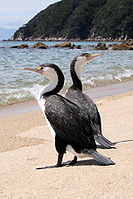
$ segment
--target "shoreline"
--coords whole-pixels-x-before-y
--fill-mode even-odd
[[[11,39],[7,39],[6,41],[6,39],[0,40],[1,41],[12,42],[10,41],[17,42],[27,42],[25,41],[30,42],[28,41],[35,42],[33,41],[37,42],[41,42],[43,41],[45,42],[50,41],[54,42],[52,41],[59,42],[90,42],[88,41],[92,42],[96,42],[94,41],[99,42],[105,42],[105,41],[109,42],[107,41],[111,42],[109,41],[114,42],[120,42],[129,41],[133,39],[126,39],[128,40],[122,39],[109,39],[105,38],[101,39],[86,39],[82,40],[78,39],[59,39],[55,38],[57,39],[40,39],[26,40],[20,40],[14,39],[16,40]]]
[[[93,99],[103,98],[104,97],[121,94],[124,93],[132,92],[133,90],[133,82],[132,80],[130,81],[123,82],[112,84],[111,84],[103,86],[90,88],[85,89],[84,92],[85,93],[90,97]],[[3,106],[0,107],[0,117],[13,114],[17,114],[27,112],[35,111],[40,110],[40,109],[36,100],[37,99],[33,99],[33,100],[26,101],[24,102],[20,102]]]

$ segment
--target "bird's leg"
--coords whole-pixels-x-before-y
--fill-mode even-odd
[[[61,164],[62,162],[63,157],[64,153],[59,153],[58,156],[57,164],[52,166],[48,166],[36,168],[37,169],[44,169],[51,168],[55,168],[60,167],[65,165]]]
[[[62,163],[63,155],[65,154],[59,154],[58,156],[58,160],[56,166],[57,167],[66,166],[70,165],[74,165],[77,161],[77,157],[75,155],[72,161],[70,161]]]
[[[73,164],[77,163],[77,157],[75,155],[72,161],[70,161],[69,165],[75,165]]]
[[[55,167],[61,167],[62,166],[61,162],[62,164],[63,155],[65,155],[61,153],[61,155],[59,152],[58,156],[57,165],[56,163]]]
[[[74,156],[73,160],[66,162],[62,163],[63,166],[69,166],[73,165],[77,163],[77,158],[78,157]]]
[[[57,164],[52,166],[48,166],[36,168],[37,170],[41,169],[54,168],[65,166],[68,166],[73,165],[77,162],[77,158],[75,155],[72,161],[70,161],[62,163],[63,155],[65,154],[60,153],[62,154],[58,154]]]

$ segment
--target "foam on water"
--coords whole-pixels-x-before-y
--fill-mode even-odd
[[[122,81],[123,79],[127,79],[130,80],[128,79],[133,79],[133,70],[127,69],[129,70],[125,70],[124,72],[117,75],[115,77],[117,80]]]

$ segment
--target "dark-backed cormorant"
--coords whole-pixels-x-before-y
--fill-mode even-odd
[[[28,68],[23,68],[23,70],[30,70],[45,76],[50,80],[50,83],[43,88],[40,93],[38,97],[38,102],[43,112],[47,122],[52,134],[55,141],[55,146],[58,153],[58,160],[56,166],[48,166],[42,168],[50,168],[63,166],[62,161],[64,154],[67,150],[71,152],[75,155],[74,159],[68,164],[71,165],[77,162],[77,156],[90,156],[99,162],[104,165],[110,165],[115,163],[112,160],[100,154],[96,150],[96,146],[94,138],[92,134],[93,128],[91,128],[91,124],[89,116],[83,113],[82,109],[78,106],[69,100],[58,94],[57,93],[62,89],[64,82],[64,77],[62,72],[59,67],[53,64],[44,64],[34,69]]]
[[[82,53],[82,54],[75,57],[71,63],[70,67],[70,71],[73,82],[73,84],[68,90],[65,96],[65,97],[69,99],[76,104],[81,107],[84,112],[90,116],[93,122],[93,124],[96,129],[96,131],[93,131],[94,135],[94,139],[104,147],[107,148],[111,148],[114,144],[103,136],[102,133],[101,122],[101,118],[98,110],[96,105],[90,97],[85,94],[82,93],[81,73],[82,70],[84,65],[85,64],[89,61],[98,56],[102,55],[103,54],[98,54]]]

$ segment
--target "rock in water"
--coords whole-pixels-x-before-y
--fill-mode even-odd
[[[63,43],[60,43],[55,45],[55,47],[66,48],[71,48],[72,45],[71,42],[67,42]]]
[[[46,49],[48,48],[48,46],[41,42],[39,42],[35,44],[31,47],[33,48]]]

